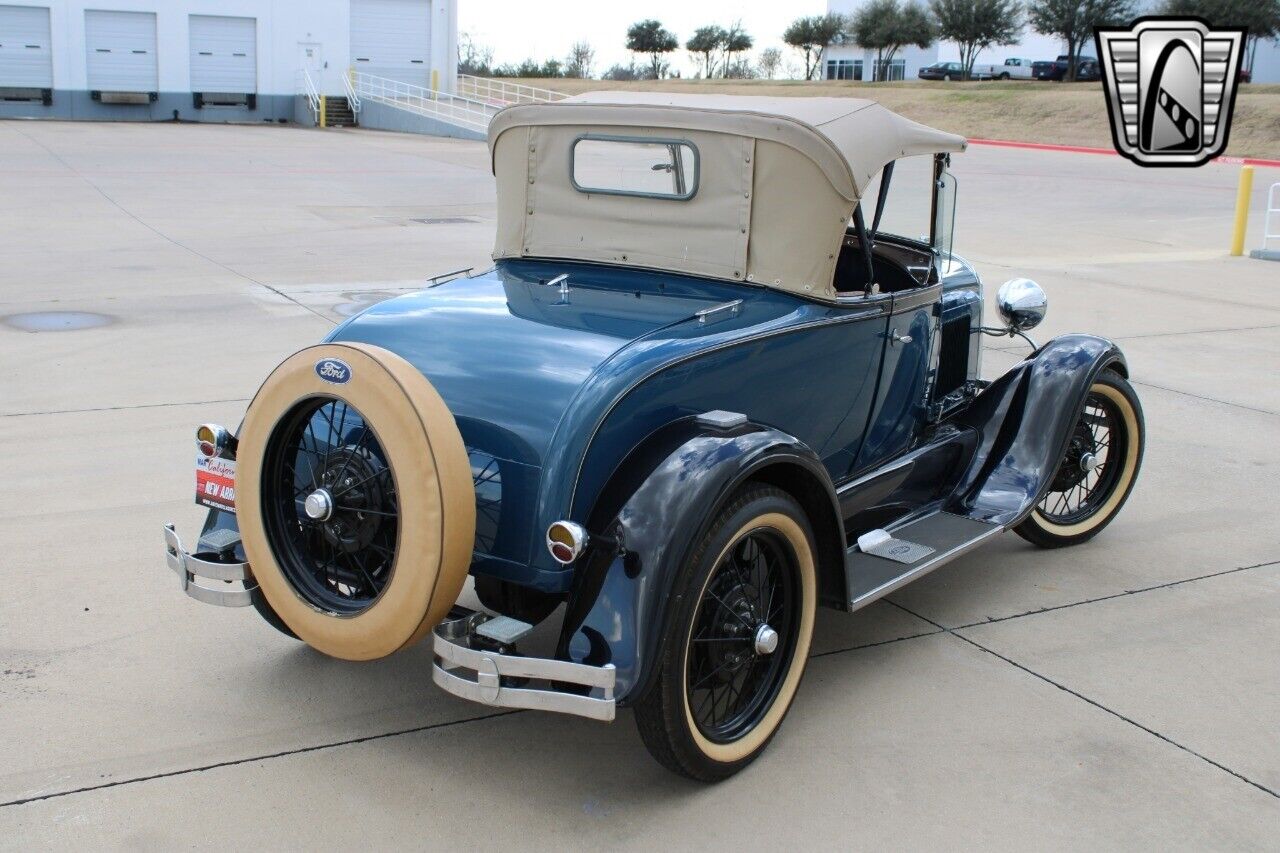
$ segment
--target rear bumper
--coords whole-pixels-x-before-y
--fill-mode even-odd
[[[204,603],[228,607],[241,607],[253,605],[253,592],[258,587],[247,562],[236,562],[221,558],[217,554],[200,552],[193,554],[185,551],[173,524],[164,524],[166,559],[169,566],[179,577],[182,589],[189,596]]]
[[[494,617],[456,606],[434,630],[433,681],[445,691],[481,704],[497,707],[545,710],[612,722],[616,712],[615,688],[616,670],[612,663],[599,667],[552,659],[527,657],[514,653],[514,648],[500,645],[477,634],[476,629]],[[236,562],[211,551],[186,552],[172,524],[165,524],[164,533],[167,564],[180,578],[181,587],[188,596],[204,603],[228,607],[251,606],[258,587],[247,562]]]
[[[441,688],[457,696],[490,706],[542,710],[563,713],[611,722],[617,713],[614,692],[617,669],[611,664],[599,667],[552,659],[528,657],[507,653],[477,635],[476,629],[491,618],[486,614],[457,607],[434,630],[434,649],[433,680]]]

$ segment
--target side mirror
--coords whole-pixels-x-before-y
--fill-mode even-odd
[[[1023,332],[1034,328],[1040,324],[1047,311],[1047,296],[1039,285],[1030,279],[1019,278],[1009,280],[1002,285],[997,292],[996,305],[999,315],[1011,331]]]

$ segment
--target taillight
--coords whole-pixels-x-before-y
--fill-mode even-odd
[[[582,552],[588,541],[588,534],[582,526],[570,521],[557,521],[549,526],[546,536],[546,544],[552,558],[563,565],[571,564]]]
[[[215,424],[203,424],[197,428],[196,436],[198,452],[208,458],[212,458],[234,453],[236,440],[225,427]]]

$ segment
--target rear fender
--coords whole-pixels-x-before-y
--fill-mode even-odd
[[[566,610],[557,657],[598,666],[611,662],[617,669],[616,696],[623,705],[641,696],[656,668],[661,639],[680,599],[671,595],[675,577],[715,518],[720,507],[746,480],[757,479],[787,490],[805,507],[815,531],[823,596],[844,604],[843,531],[831,480],[813,451],[794,437],[773,429],[748,425],[733,431],[693,433],[691,420],[654,437],[616,472],[609,487],[616,490],[625,484],[627,495],[615,513],[610,508],[593,516],[590,528],[603,541],[586,553]],[[827,590],[836,577],[840,588]],[[601,505],[609,507],[608,489]]]
[[[982,391],[966,409],[955,417],[955,423],[977,429],[981,437],[971,463],[961,479],[947,509],[955,513],[1007,526],[1014,526],[1029,514],[1046,491],[1058,467],[1088,391],[1101,371],[1111,369],[1127,377],[1129,369],[1121,351],[1111,340],[1074,333],[1051,340]]]

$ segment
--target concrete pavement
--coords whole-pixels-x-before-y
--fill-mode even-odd
[[[236,423],[256,385],[278,361],[366,303],[418,287],[430,275],[487,263],[493,225],[493,188],[483,144],[372,132],[263,127],[0,122],[0,484],[0,526],[7,594],[0,596],[0,848],[343,847],[630,847],[1000,848],[1273,847],[1280,824],[1280,523],[1273,499],[1280,480],[1280,264],[1227,257],[1236,170],[1142,170],[1118,158],[976,147],[953,160],[960,187],[956,250],[976,263],[989,288],[1022,274],[1046,287],[1051,310],[1037,337],[1084,330],[1115,337],[1128,354],[1150,433],[1142,477],[1125,511],[1103,535],[1083,547],[1045,553],[1010,535],[853,616],[822,613],[811,668],[789,720],[762,760],[714,789],[684,783],[649,760],[625,711],[614,725],[489,709],[453,699],[430,685],[427,647],[366,666],[329,660],[278,634],[249,611],[224,611],[187,600],[162,562],[159,526],[170,519],[191,537],[202,515],[190,502],[192,425],[207,420]],[[6,318],[50,310],[101,314],[106,324],[76,331],[19,331]],[[1019,360],[1017,342],[989,339],[984,368],[993,377]],[[1265,188],[1280,175],[1258,170],[1251,233],[1259,234]]]

